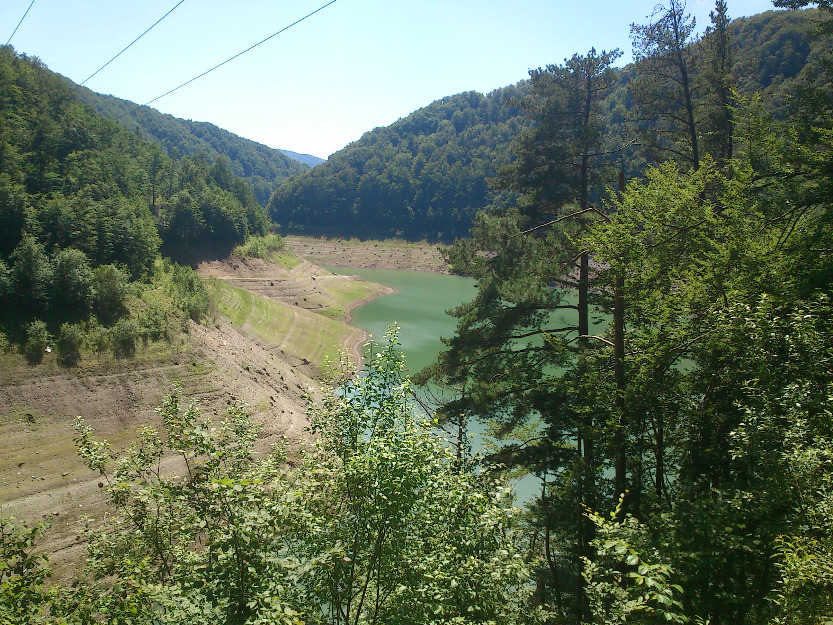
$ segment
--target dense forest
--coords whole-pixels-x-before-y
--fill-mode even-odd
[[[461,135],[484,152],[468,166],[494,182],[480,181],[491,207],[476,214],[471,234],[447,251],[453,269],[477,278],[478,296],[453,312],[459,322],[437,362],[417,377],[442,389],[444,403],[427,417],[415,409],[395,330],[368,349],[364,373],[357,377],[346,361],[309,415],[313,442],[299,454],[278,444],[269,454],[254,453],[258,430],[240,405],[213,424],[176,389],[158,408],[161,426],[142,428],[134,445],[116,452],[79,418],[74,441],[108,499],[106,521],[87,529],[88,567],[68,584],[50,584],[48,565],[34,550],[41,527],[3,520],[0,530],[0,621],[31,623],[425,624],[456,623],[822,625],[833,620],[833,127],[833,18],[829,1],[776,0],[786,10],[732,23],[725,0],[716,0],[707,31],[699,39],[682,0],[667,0],[646,23],[631,26],[635,63],[625,71],[613,67],[620,52],[593,49],[531,72],[530,81],[499,96],[466,94],[445,100],[472,112],[457,132],[450,109],[427,107],[413,119],[442,132],[445,167]],[[233,222],[257,232],[264,212],[222,161],[169,160],[158,150],[92,113],[36,62],[3,48],[0,183],[4,225],[3,294],[55,309],[32,276],[56,276],[65,249],[91,271],[115,265],[108,236],[151,241],[154,252],[175,241],[198,247],[203,236],[225,246]],[[339,172],[332,198],[362,184],[362,164],[373,161],[375,132],[286,188],[297,189],[317,171]],[[426,170],[434,132],[379,140],[401,172],[409,171],[408,154],[424,153]],[[83,206],[99,217],[89,236],[48,227],[63,206]],[[488,113],[512,146],[503,158],[465,131]],[[508,478],[535,475],[541,490],[524,512],[512,507]],[[472,456],[468,439],[475,419],[504,441],[486,458]],[[216,220],[217,197],[227,198],[238,217]],[[371,211],[361,215],[369,232],[388,233]],[[164,263],[127,264],[139,278]],[[457,430],[450,444],[435,435],[440,423]],[[734,38],[755,40],[748,56]],[[408,233],[399,216],[394,231]]]
[[[511,143],[529,123],[520,103],[529,90],[528,81],[487,94],[466,93],[444,98],[387,127],[372,130],[311,171],[295,176],[277,189],[268,206],[271,216],[283,231],[313,235],[369,237],[397,237],[449,242],[467,236],[477,211],[505,207],[517,198],[511,190],[486,183],[512,160]],[[783,102],[802,72],[814,71],[823,50],[829,49],[828,43],[808,37],[812,21],[806,14],[774,11],[730,23],[733,87],[746,96],[761,92],[768,107],[784,110]],[[646,153],[621,147],[623,137],[634,137],[632,125],[633,89],[628,86],[635,70],[631,65],[613,71],[615,86],[606,95],[604,104],[606,132],[605,145],[611,157],[626,156],[628,171],[637,174],[644,169]],[[652,133],[652,126],[646,123],[645,130]],[[702,44],[691,42],[695,50]]]
[[[629,102],[620,152],[611,160],[608,103],[620,87],[614,52],[591,51],[531,73],[531,94],[519,104],[532,123],[515,142],[515,158],[497,183],[521,195],[516,207],[479,213],[472,238],[458,241],[448,255],[456,270],[478,278],[477,298],[454,311],[459,326],[436,364],[421,376],[449,389],[437,416],[455,426],[462,444],[472,418],[488,425],[507,442],[488,462],[539,477],[540,491],[528,517],[529,558],[536,562],[536,601],[555,609],[557,623],[827,623],[833,614],[833,355],[831,169],[833,102],[830,16],[826,12],[770,13],[731,25],[725,1],[717,0],[707,33],[697,41],[683,2],[667,2],[650,23],[631,27],[635,60],[627,85]],[[758,33],[750,56],[733,39]]]
[[[158,144],[168,156],[176,160],[181,156],[201,156],[211,165],[221,156],[227,157],[232,174],[241,178],[251,187],[259,203],[265,206],[274,190],[290,176],[306,171],[323,160],[315,157],[274,149],[241,137],[207,122],[198,122],[177,118],[114,96],[99,94],[88,89],[70,83],[81,100],[91,105],[101,114],[118,122],[121,126],[148,141]]]
[[[62,78],[46,69],[37,59],[19,55],[8,45],[0,49],[0,303],[2,333],[36,359],[54,335],[74,358],[84,337],[108,336],[128,352],[139,335],[158,338],[169,325],[175,310],[197,318],[205,305],[201,285],[190,269],[159,263],[162,254],[175,261],[184,262],[215,254],[224,255],[251,235],[265,235],[269,219],[248,185],[232,173],[229,159],[222,156],[210,164],[200,155],[171,160],[156,144],[145,142],[80,101]],[[170,293],[182,293],[170,307],[154,299],[152,284],[161,279]],[[146,289],[147,297],[132,301],[136,319],[131,318],[128,299]]]
[[[292,178],[278,188],[268,204],[271,217],[284,231],[316,235],[443,240],[449,242],[467,235],[476,211],[487,205],[509,205],[515,196],[490,188],[486,181],[496,175],[499,167],[509,161],[509,145],[525,122],[508,103],[525,93],[522,85],[496,90],[487,96],[473,92],[455,95],[433,103],[388,127],[374,130],[330,157],[327,162],[306,173]]]

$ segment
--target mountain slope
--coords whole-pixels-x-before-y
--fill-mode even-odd
[[[308,154],[301,154],[289,150],[281,149],[281,152],[292,159],[309,166],[310,167],[314,167],[326,161],[326,159]]]
[[[524,96],[525,83],[492,92],[487,96],[474,92],[463,93],[439,100],[388,127],[375,129],[329,158],[327,162],[306,173],[291,179],[277,189],[268,206],[273,219],[289,232],[381,238],[396,237],[449,241],[466,234],[476,211],[483,206],[509,201],[512,197],[492,191],[486,183],[510,157],[509,146],[525,122],[509,104],[512,98]]]
[[[362,138],[329,157],[327,162],[284,183],[276,190],[268,205],[269,214],[285,233],[370,238],[396,237],[448,241],[467,235],[477,211],[513,201],[513,195],[489,189],[488,179],[510,160],[512,143],[529,122],[511,103],[511,99],[525,96],[527,81],[485,95],[465,93],[441,99],[388,126],[367,132]],[[732,22],[734,79],[741,94],[748,96],[760,91],[770,95],[777,115],[786,115],[786,95],[812,74],[829,42],[809,38],[819,11],[771,11]],[[632,65],[620,70],[620,85],[605,104],[608,113],[607,142],[611,153],[628,141],[626,123],[632,100],[627,84],[634,74]],[[645,157],[632,148],[625,154],[630,177],[644,170]]]
[[[281,151],[241,137],[207,122],[198,122],[177,118],[148,107],[141,107],[132,102],[109,95],[102,95],[83,87],[77,87],[76,92],[82,101],[91,105],[101,114],[116,121],[126,129],[134,132],[144,139],[157,143],[172,157],[203,154],[210,164],[221,154],[229,159],[232,173],[244,179],[252,188],[258,201],[264,206],[277,186],[292,175],[308,170],[310,166],[304,155],[290,156]]]

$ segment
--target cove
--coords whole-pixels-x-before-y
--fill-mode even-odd
[[[400,342],[406,358],[406,365],[411,375],[432,363],[444,346],[439,338],[453,336],[456,326],[456,319],[448,315],[446,311],[473,299],[477,291],[474,279],[430,272],[357,268],[326,267],[330,271],[343,275],[356,275],[364,279],[393,288],[395,292],[375,299],[354,309],[350,323],[372,335],[377,341],[382,338],[390,325],[396,322],[400,327]]]

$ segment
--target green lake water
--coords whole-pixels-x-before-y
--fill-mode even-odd
[[[343,268],[327,267],[330,271],[344,275],[357,275],[364,279],[394,288],[395,292],[375,299],[353,310],[351,324],[368,332],[376,339],[381,339],[391,324],[395,323],[400,326],[400,340],[410,372],[415,373],[433,361],[444,347],[439,338],[453,336],[457,320],[449,315],[446,311],[472,299],[477,294],[474,279],[428,272],[355,268]]]

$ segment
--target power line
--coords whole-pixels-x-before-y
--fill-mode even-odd
[[[5,45],[9,45],[10,42],[16,32],[22,23],[35,1],[36,0],[32,0],[23,16],[20,20],[12,33],[7,41]]]
[[[135,39],[117,54],[82,82],[78,86],[82,86],[111,63],[123,53],[132,46],[169,15],[186,0],[181,0],[172,8],[145,31]]]
[[[157,97],[145,103],[141,106],[147,106],[152,103],[159,100],[206,75],[224,65],[248,52],[289,29],[305,20],[336,2],[338,0],[331,0],[331,1],[266,38],[204,72]]]

